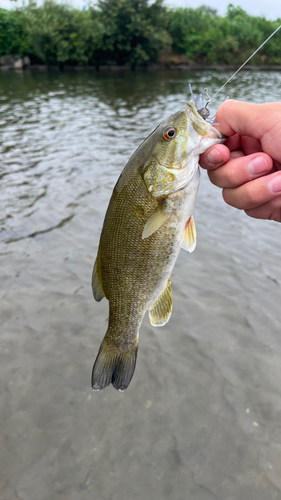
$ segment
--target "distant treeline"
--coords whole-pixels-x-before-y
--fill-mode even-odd
[[[240,64],[277,28],[281,20],[270,21],[262,17],[249,16],[242,8],[229,5],[226,17],[218,16],[216,11],[208,7],[168,9],[161,0],[151,3],[147,0],[99,0],[97,5],[89,7],[85,10],[79,10],[64,4],[58,4],[51,0],[46,0],[39,6],[32,0],[28,5],[11,11],[0,9],[0,55],[28,55],[33,63],[68,65],[93,65],[97,68],[101,65],[128,65],[133,69],[138,66],[144,66],[161,60],[163,64],[170,65],[181,59],[198,64],[210,65],[223,64]],[[281,65],[281,29],[252,60],[252,64],[273,65]]]

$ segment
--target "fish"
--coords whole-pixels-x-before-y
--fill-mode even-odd
[[[140,325],[147,310],[151,324],[156,328],[165,325],[171,316],[172,304],[171,274],[181,248],[191,253],[196,247],[196,231],[193,213],[200,180],[199,155],[213,145],[224,141],[224,137],[212,124],[204,121],[192,98],[184,108],[163,120],[160,124],[140,145],[129,160],[121,174],[114,188],[105,217],[92,276],[92,287],[95,300],[100,302],[105,296],[109,302],[109,317],[108,328],[99,349],[92,373],[92,387],[96,392],[112,384],[114,388],[122,392],[128,387],[134,374],[138,350]]]

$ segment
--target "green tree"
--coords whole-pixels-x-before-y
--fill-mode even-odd
[[[208,12],[204,6],[196,9],[190,8],[178,8],[172,11],[169,26],[169,32],[173,40],[173,49],[177,52],[185,55],[192,60],[199,62],[204,62],[206,54],[209,52],[215,42],[213,30],[217,20],[217,16]]]
[[[166,9],[163,5],[163,0],[157,0],[151,4],[146,0],[99,0],[98,4],[101,14],[102,23],[106,26],[106,31],[103,38],[103,47],[101,57],[103,62],[116,63],[120,65],[129,64],[133,70],[136,66],[144,65],[156,60],[160,50],[169,47],[171,41],[166,29],[168,18]]]
[[[65,4],[58,4],[53,0],[46,0],[39,6],[32,0],[25,6],[11,10],[0,9],[0,54],[12,54],[36,56],[45,64],[95,64],[97,68],[102,64],[128,64],[133,69],[137,66],[142,66],[157,60],[160,51],[169,52],[171,47],[178,54],[184,54],[191,60],[199,64],[242,64],[269,35],[280,25],[281,19],[273,22],[261,17],[251,16],[240,7],[229,5],[226,16],[220,16],[212,9],[204,5],[197,9],[187,8],[167,9],[163,4],[163,0],[156,0],[152,3],[148,0],[99,0],[98,5],[82,11]],[[281,64],[281,30],[251,59],[251,64]]]
[[[173,40],[173,48],[175,52],[185,55],[196,63],[215,64],[242,64],[255,50],[277,27],[280,22],[272,22],[260,17],[249,16],[241,7],[235,7],[230,3],[225,17],[220,16],[211,11],[204,6],[196,9],[188,8],[181,8],[173,9],[170,13],[169,32]],[[281,32],[280,32],[252,59],[251,64],[281,64],[280,48]]]
[[[9,11],[5,9],[0,8],[0,55],[3,54],[7,55],[12,54],[23,55],[29,52],[30,49],[28,37],[24,29],[20,12],[14,11]]]
[[[42,61],[48,64],[60,64],[62,67],[66,62],[71,63],[86,64],[94,58],[94,54],[101,46],[104,29],[97,12],[92,9],[87,11],[82,11],[72,8],[66,4],[57,4],[52,0],[45,0],[42,6],[38,7],[35,3],[30,2],[28,6],[22,10],[22,15],[24,22],[26,32],[28,35],[34,54],[38,56]]]

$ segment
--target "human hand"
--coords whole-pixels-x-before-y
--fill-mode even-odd
[[[262,219],[270,219],[281,223],[281,103],[255,104],[246,103],[239,101],[227,100],[219,108],[215,119],[221,124],[217,128],[228,137],[224,145],[220,144],[213,146],[200,157],[200,165],[208,170],[208,174],[212,183],[223,189],[223,197],[226,203],[236,208],[245,210],[246,214],[252,217]]]

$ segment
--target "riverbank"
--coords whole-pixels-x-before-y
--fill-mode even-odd
[[[49,0],[43,0],[39,6],[34,1],[23,7],[10,11],[0,8],[0,57],[7,60],[7,55],[18,60],[2,64],[3,69],[23,69],[29,66],[24,60],[27,55],[32,64],[40,65],[39,69],[44,70],[44,66],[57,65],[61,69],[69,65],[78,69],[106,66],[106,70],[121,70],[141,68],[152,70],[165,68],[178,69],[215,69],[238,67],[254,53],[258,46],[263,46],[254,57],[253,64],[264,69],[275,69],[281,66],[280,46],[281,42],[281,30],[276,32],[280,24],[279,20],[271,21],[261,17],[250,16],[242,8],[229,5],[225,16],[221,16],[209,7],[168,9],[161,0],[153,3],[143,0],[136,4],[134,0],[116,0],[112,1],[100,0],[98,6],[92,6],[85,10],[75,9],[69,5]],[[271,34],[277,32],[264,47],[263,43]]]
[[[127,65],[101,65],[98,69],[94,66],[87,65],[83,66],[79,65],[74,66],[66,65],[62,68],[58,65],[31,64],[30,59],[28,56],[23,57],[6,55],[0,57],[0,70],[5,71],[13,70],[18,71],[92,71],[97,72],[101,71],[122,72],[128,72],[133,70]],[[229,70],[234,71],[238,69],[240,65],[200,65],[190,62],[191,63],[169,64],[153,64],[143,67],[142,66],[135,68],[135,71],[144,71],[179,70],[186,71],[190,70],[203,71],[210,70],[221,71],[225,71]],[[246,65],[242,70],[259,71],[281,71],[281,65]]]

